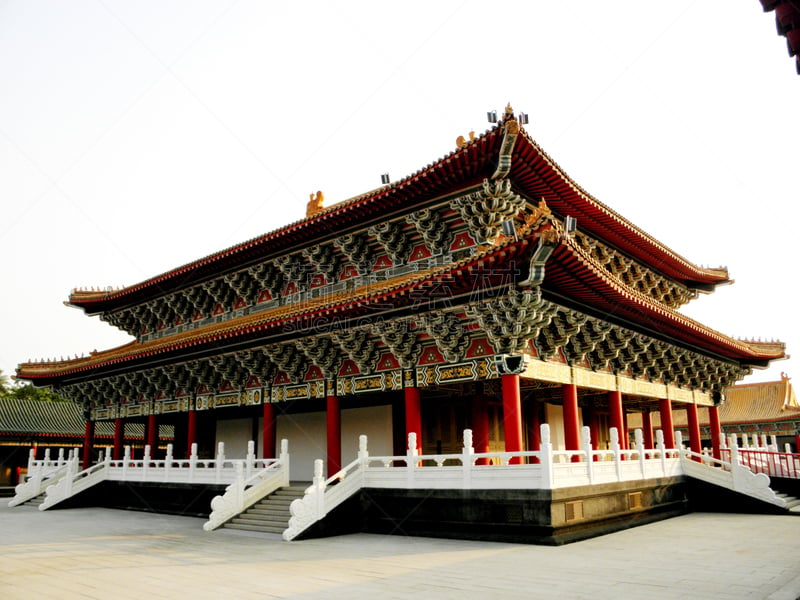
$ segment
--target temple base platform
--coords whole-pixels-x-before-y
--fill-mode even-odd
[[[612,483],[568,488],[527,490],[457,490],[364,488],[300,535],[300,539],[360,532],[551,545],[559,545],[590,538],[683,514],[689,512],[688,487],[684,477],[669,477],[641,481]]]

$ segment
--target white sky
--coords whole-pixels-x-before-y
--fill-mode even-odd
[[[728,267],[736,283],[695,301],[686,312],[721,332],[738,337],[780,338],[795,353],[800,339],[796,299],[799,122],[797,115],[800,80],[770,14],[763,14],[758,0],[506,2],[451,1],[339,2],[8,0],[0,2],[0,270],[0,369],[9,376],[22,360],[76,355],[115,346],[131,339],[112,327],[62,304],[73,287],[130,285],[301,218],[310,193],[321,189],[331,204],[379,186],[381,172],[398,180],[454,149],[457,136],[487,129],[486,110],[502,110],[507,102],[531,116],[527,130],[583,188],[694,263]],[[781,370],[797,375],[791,359],[757,373],[747,381],[777,380]]]

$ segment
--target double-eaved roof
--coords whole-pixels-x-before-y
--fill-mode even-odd
[[[475,276],[492,277],[513,260],[526,262],[530,257],[542,232],[534,228],[524,231],[518,239],[508,238],[452,263],[379,284],[374,283],[343,293],[290,304],[157,339],[140,341],[75,360],[20,364],[17,376],[45,386],[89,376],[117,373],[175,360],[190,349],[193,356],[224,347],[242,347],[262,339],[279,340],[280,332],[307,330],[311,318],[367,315],[388,300],[394,308],[410,307],[420,294],[444,281],[453,294],[458,296],[460,281],[467,291]],[[501,123],[437,161],[399,181],[329,207],[312,216],[121,290],[74,291],[68,303],[83,308],[87,314],[97,314],[132,306],[327,239],[381,222],[395,214],[411,212],[449,194],[478,186],[497,171],[507,126],[514,116],[509,113]],[[664,338],[711,355],[751,366],[766,366],[767,362],[784,356],[784,344],[742,341],[723,335],[621,283],[577,243],[554,217],[548,226],[559,230],[558,244],[547,262],[543,293],[579,306],[583,311],[626,326],[658,332]],[[524,130],[518,130],[506,174],[516,194],[545,202],[554,215],[576,217],[579,229],[692,290],[708,291],[729,280],[727,270],[702,268],[685,259],[584,191],[552,160]]]

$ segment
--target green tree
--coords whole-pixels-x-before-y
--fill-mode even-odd
[[[58,402],[63,400],[62,398],[47,388],[38,388],[29,383],[16,382],[7,389],[2,396],[6,398],[23,399],[41,401]]]

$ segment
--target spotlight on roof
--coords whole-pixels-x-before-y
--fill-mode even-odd
[[[518,120],[521,125],[526,125],[529,123],[528,114],[526,113],[519,113]]]
[[[497,111],[495,110],[496,111],[491,111],[487,112],[487,118],[489,123],[497,123]]]
[[[390,183],[390,178],[388,173],[385,173],[381,175],[381,183],[385,185]]]
[[[576,218],[571,216],[567,216],[564,220],[564,225],[565,231],[568,235],[574,233],[577,227],[577,222]]]

